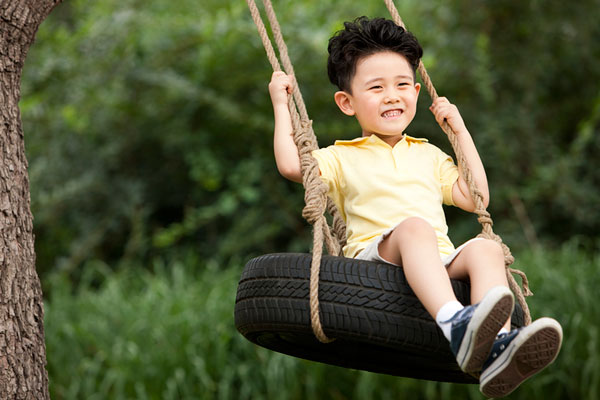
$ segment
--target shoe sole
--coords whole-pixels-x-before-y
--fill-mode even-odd
[[[550,318],[540,318],[522,330],[500,357],[489,366],[480,377],[480,390],[485,396],[493,398],[506,396],[517,388],[521,383],[553,362],[558,354],[562,343],[562,328],[558,322]]]
[[[472,317],[456,357],[459,366],[465,372],[477,376],[481,371],[483,365],[488,357],[497,334],[504,325],[512,313],[514,306],[514,298],[511,291],[505,287],[499,286],[490,290],[479,304]]]

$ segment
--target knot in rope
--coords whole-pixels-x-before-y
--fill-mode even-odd
[[[501,244],[501,245],[504,251],[505,257],[505,265],[508,267],[513,264],[515,260],[514,257],[510,251],[510,250],[506,244],[502,243]]]
[[[327,210],[329,214],[333,217],[331,232],[334,237],[336,238],[340,248],[337,254],[341,256],[343,255],[341,251],[346,244],[346,227],[344,219],[338,209],[334,204],[332,200],[328,196],[327,201]]]
[[[327,185],[321,182],[311,185],[311,189],[305,191],[305,206],[302,211],[302,215],[312,226],[321,216],[322,218],[326,207],[326,194],[328,189]]]
[[[478,216],[477,221],[482,225],[488,224],[491,226],[493,225],[493,221],[489,212],[488,211],[484,209],[480,209],[475,211]]]

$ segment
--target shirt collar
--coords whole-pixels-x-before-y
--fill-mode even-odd
[[[385,143],[378,136],[374,135],[369,136],[361,137],[350,140],[336,140],[334,145],[339,145],[356,146],[368,142],[377,143],[375,142]],[[418,138],[414,137],[404,134],[402,138],[399,143],[405,140],[408,142],[412,142],[419,143],[428,142],[428,139],[424,138]]]

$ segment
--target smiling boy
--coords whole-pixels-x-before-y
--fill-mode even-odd
[[[362,130],[361,138],[337,142],[332,146],[314,151],[322,179],[328,186],[330,196],[340,211],[347,225],[347,243],[343,250],[346,257],[389,263],[403,268],[408,283],[425,308],[436,321],[447,339],[461,369],[480,378],[480,388],[485,395],[496,397],[507,395],[526,379],[552,362],[558,353],[562,339],[562,328],[551,318],[540,318],[527,327],[510,331],[510,318],[515,300],[507,285],[502,248],[495,241],[484,239],[472,239],[455,249],[450,241],[442,204],[453,205],[470,212],[475,208],[466,182],[450,157],[424,139],[409,136],[404,132],[415,116],[420,86],[414,75],[423,52],[415,37],[391,21],[379,18],[371,20],[363,17],[349,23],[329,40],[328,72],[331,82],[339,88],[333,97],[342,113],[356,118]],[[275,71],[269,86],[275,116],[274,149],[277,166],[281,174],[292,181],[301,182],[300,161],[293,137],[291,118],[287,105],[287,97],[294,85],[293,77]],[[445,98],[437,98],[430,108],[439,124],[445,119],[456,134],[470,170],[487,206],[490,195],[485,171],[473,141],[457,108]],[[449,279],[470,280],[472,306],[464,306],[456,300]]]

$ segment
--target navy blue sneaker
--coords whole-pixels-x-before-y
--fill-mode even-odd
[[[562,341],[562,328],[556,320],[549,318],[540,318],[529,325],[498,336],[493,345],[491,353],[488,359],[484,364],[480,379],[480,390],[485,396],[494,398],[506,396],[518,387],[521,383],[534,374],[540,371],[554,361],[560,349]]]
[[[479,374],[489,354],[497,334],[511,315],[514,305],[514,298],[511,291],[507,287],[499,286],[491,289],[484,297],[480,303],[465,307],[446,322],[451,323],[451,335],[450,346],[461,369],[468,373]]]

